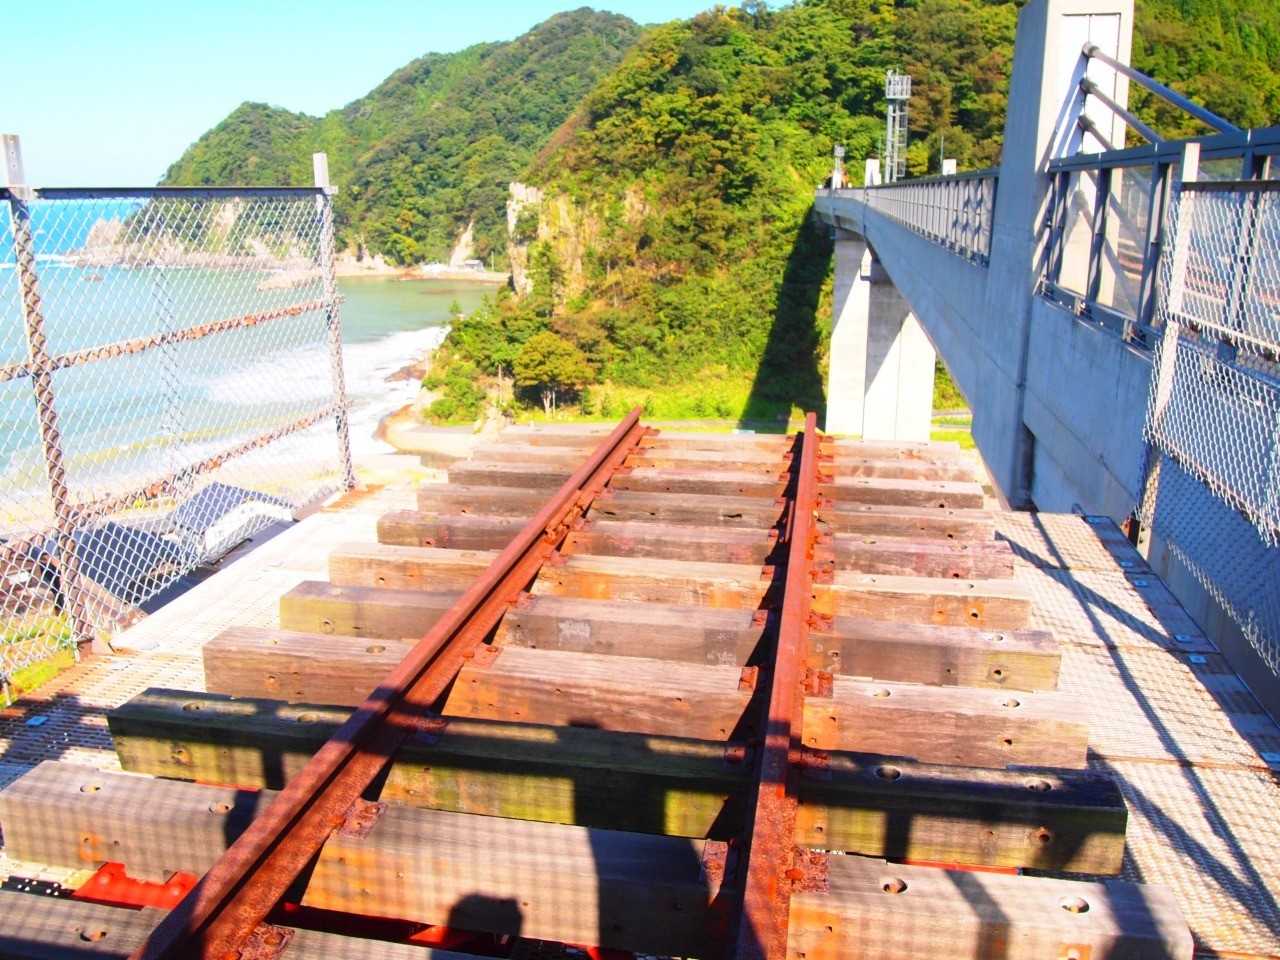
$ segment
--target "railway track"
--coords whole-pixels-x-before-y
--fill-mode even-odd
[[[1089,731],[1077,704],[1056,690],[1059,656],[1053,637],[1031,627],[1032,606],[969,471],[948,445],[891,445],[824,438],[811,415],[795,437],[658,435],[632,414],[609,434],[515,428],[419,492],[419,509],[384,516],[377,544],[346,544],[329,557],[329,580],[303,583],[280,598],[280,631],[231,627],[204,648],[206,691],[146,690],[108,718],[124,775],[46,761],[0,793],[5,848],[23,860],[102,867],[72,901],[0,893],[0,955],[258,958],[474,956],[627,955],[742,958],[1050,958],[1191,957],[1191,936],[1167,889],[1106,880],[1121,870],[1127,809],[1114,782],[1085,763]]]

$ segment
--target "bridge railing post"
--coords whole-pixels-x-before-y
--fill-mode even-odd
[[[1153,438],[1163,421],[1173,392],[1173,380],[1179,343],[1178,323],[1166,323],[1162,333],[1153,378],[1144,443],[1140,484],[1135,512],[1129,523],[1129,536],[1133,543],[1145,552],[1149,542],[1149,528],[1154,522],[1162,456]],[[1170,314],[1180,313],[1184,309],[1186,269],[1190,240],[1191,206],[1195,202],[1194,194],[1185,194],[1180,198],[1174,232],[1174,246],[1166,300]],[[1199,143],[1189,142],[1184,147],[1179,179],[1184,183],[1195,181],[1199,175]]]
[[[340,311],[341,297],[337,287],[335,256],[335,237],[332,196],[334,188],[330,186],[327,153],[313,153],[313,168],[315,185],[323,190],[316,198],[317,213],[320,218],[319,249],[326,328],[335,410],[335,417],[340,467],[344,490],[352,490],[356,484],[350,441],[349,415],[346,403],[345,373],[343,361]]]

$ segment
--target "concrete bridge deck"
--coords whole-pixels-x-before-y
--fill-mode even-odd
[[[998,533],[1014,547],[1021,578],[1034,593],[1041,626],[1055,633],[1063,653],[1061,686],[1089,708],[1091,766],[1109,771],[1121,785],[1131,816],[1122,878],[1171,886],[1196,938],[1198,956],[1273,957],[1280,955],[1280,756],[1280,732],[1215,649],[1109,519],[1042,513],[999,513]],[[204,690],[200,647],[228,624],[278,627],[278,597],[304,579],[325,578],[328,553],[340,542],[374,538],[377,517],[415,504],[412,479],[405,474],[354,494],[293,527],[127,632],[121,644],[134,652],[79,665],[0,718],[0,787],[45,759],[63,759],[112,771],[120,769],[106,726],[106,713],[149,686]],[[88,878],[0,856],[0,876],[75,885]]]

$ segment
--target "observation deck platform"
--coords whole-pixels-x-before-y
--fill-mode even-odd
[[[1280,728],[1266,715],[1214,647],[1108,518],[995,511],[997,538],[1012,546],[1018,579],[1031,591],[1036,612],[1031,626],[1053,633],[1062,654],[1059,688],[1085,707],[1090,731],[1088,765],[1115,778],[1130,810],[1121,879],[1169,886],[1193,931],[1198,957],[1280,957]],[[295,525],[129,630],[119,639],[120,654],[76,666],[9,710],[0,718],[0,788],[43,761],[62,760],[113,772],[121,769],[107,726],[107,714],[149,687],[203,691],[202,646],[230,624],[279,629],[279,598],[303,581],[326,579],[330,553],[344,543],[376,540],[378,519],[391,511],[416,509],[418,480],[443,480],[443,473],[424,469],[413,473],[387,474]],[[0,875],[13,890],[32,880],[76,888],[92,874],[8,859],[0,853]]]

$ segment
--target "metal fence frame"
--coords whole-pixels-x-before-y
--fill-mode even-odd
[[[343,488],[350,489],[355,485],[342,354],[340,303],[334,261],[333,187],[329,185],[327,160],[324,154],[314,155],[315,187],[253,187],[37,188],[26,185],[18,137],[0,134],[8,185],[0,188],[0,202],[9,206],[22,318],[28,354],[25,361],[0,366],[0,382],[29,379],[37,410],[40,445],[54,516],[55,558],[78,656],[97,651],[97,634],[87,614],[75,534],[89,523],[127,505],[172,488],[176,480],[208,473],[229,461],[333,417]],[[315,200],[318,223],[321,298],[272,309],[64,353],[53,352],[48,347],[30,206],[33,201],[125,200],[137,198],[169,198],[190,200],[309,197]],[[68,484],[53,376],[55,371],[268,323],[310,311],[323,311],[333,391],[332,400],[324,408],[218,451],[184,467],[178,473],[152,477],[148,483],[89,502],[72,503]],[[7,559],[33,545],[19,538],[0,547]]]
[[[1187,143],[1198,146],[1201,168],[1207,163],[1231,163],[1235,171],[1232,181],[1250,181],[1265,176],[1271,158],[1280,155],[1280,126],[1266,128],[1212,135],[1187,141],[1168,141],[1097,153],[1082,153],[1049,161],[1049,173],[1052,180],[1048,216],[1050,227],[1046,268],[1041,284],[1042,295],[1085,320],[1092,321],[1118,334],[1122,339],[1145,349],[1151,349],[1159,335],[1156,317],[1157,284],[1165,243],[1171,186],[1182,165]],[[1144,199],[1147,211],[1146,239],[1137,307],[1132,315],[1100,302],[1097,295],[1108,268],[1104,254],[1108,237],[1114,235],[1116,214],[1112,194],[1117,170],[1146,169],[1150,171],[1149,192]],[[1092,174],[1097,177],[1092,214],[1093,237],[1084,291],[1068,289],[1061,283],[1073,175]]]

